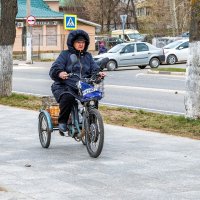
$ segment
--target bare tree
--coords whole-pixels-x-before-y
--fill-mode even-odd
[[[16,35],[15,18],[16,18],[17,10],[17,0],[12,0],[6,1],[4,0],[0,0],[0,14],[1,12],[0,21],[0,96],[7,96],[11,95],[12,89],[12,81],[13,61],[12,54],[13,50],[13,46]]]
[[[139,15],[137,18],[139,26],[139,30],[142,32],[151,34],[156,35],[178,35],[184,31],[188,31],[189,27],[190,13],[190,5],[189,0],[146,0],[136,4],[136,10]]]
[[[190,52],[187,65],[186,86],[185,104],[186,112],[186,117],[196,119],[200,118],[200,13],[200,1],[198,0],[191,0],[191,15],[190,36],[190,44],[189,48]]]
[[[106,1],[107,7],[107,22],[106,20],[107,24],[106,22],[107,26],[107,32],[109,32],[111,27],[110,28],[111,22],[113,22],[115,12],[114,12],[119,4],[120,2],[120,0],[108,0]]]
[[[172,24],[173,36],[176,36],[178,31],[178,26],[177,15],[176,8],[176,4],[175,0],[168,1],[170,2],[170,8],[171,18]]]
[[[102,28],[101,32],[110,32],[110,30],[114,28],[115,29],[119,28],[119,26],[121,27],[120,15],[123,14],[127,14],[128,16],[129,24],[134,24],[134,28],[138,29],[137,19],[135,9],[134,1],[132,0],[94,0],[85,0],[84,4],[85,4],[86,9],[90,16],[90,20],[100,24]]]
[[[132,28],[130,26],[131,22],[131,18],[133,18],[134,23],[134,27],[137,31],[139,27],[138,26],[137,18],[136,13],[135,5],[133,0],[128,0],[126,11],[127,15],[128,13],[127,25],[128,23],[128,28]]]
[[[105,9],[106,5],[104,4],[105,0],[94,0],[96,1],[90,0],[86,0],[84,3],[86,12],[88,13],[89,17],[90,20],[95,22],[101,25],[101,32],[103,32],[104,28],[104,17],[106,14]]]

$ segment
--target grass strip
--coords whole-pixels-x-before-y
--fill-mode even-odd
[[[161,71],[174,72],[186,72],[186,69],[180,68],[158,68],[154,69],[150,69],[153,71]]]
[[[99,109],[104,119],[104,123],[111,124],[121,126],[146,130],[159,132],[171,135],[175,135],[180,136],[187,137],[195,139],[200,139],[200,120],[195,120],[187,119],[183,116],[168,115],[160,114],[156,113],[146,112],[142,110],[134,110],[125,108],[117,107],[110,107],[101,105]],[[7,97],[0,97],[0,104],[5,105],[28,109],[33,110],[39,110],[42,106],[42,99],[43,98],[29,95],[15,94],[14,92],[11,96]]]

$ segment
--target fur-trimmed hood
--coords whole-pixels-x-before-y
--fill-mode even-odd
[[[68,49],[70,52],[70,53],[79,55],[81,54],[85,54],[87,50],[90,43],[90,41],[88,33],[87,33],[83,30],[73,30],[75,31],[71,31],[68,36],[67,43]],[[85,47],[83,51],[81,52],[77,51],[73,46],[74,41],[75,41],[78,36],[80,36],[84,37],[85,41]]]

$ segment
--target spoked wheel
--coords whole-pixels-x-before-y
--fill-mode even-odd
[[[96,109],[91,109],[89,112],[88,123],[87,121],[86,130],[86,136],[85,134],[86,144],[87,150],[90,156],[94,158],[98,157],[100,155],[103,148],[104,138],[104,127],[102,117],[98,110]]]
[[[48,126],[47,118],[44,113],[40,113],[39,118],[38,126],[39,136],[40,142],[42,147],[44,148],[48,148],[50,144],[51,138],[51,132]]]

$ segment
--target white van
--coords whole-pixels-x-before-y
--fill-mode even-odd
[[[124,40],[127,41],[131,41],[129,42],[136,41],[143,41],[144,37],[136,30],[130,29],[124,29]],[[112,30],[112,34],[111,32],[112,37],[118,37],[122,39],[123,39],[123,30],[114,30],[113,32]]]

